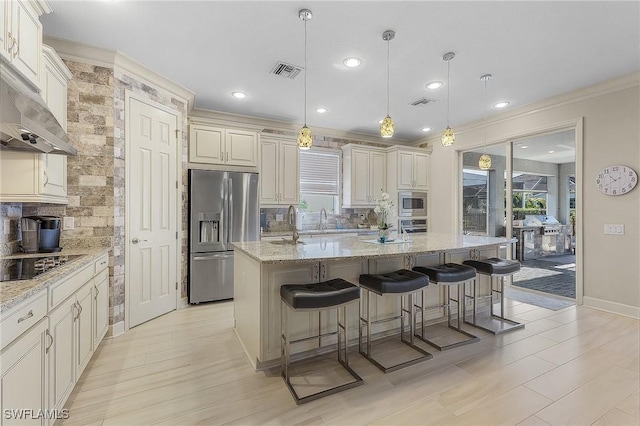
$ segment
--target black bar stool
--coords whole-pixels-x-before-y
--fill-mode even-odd
[[[497,335],[509,331],[525,327],[524,324],[505,318],[504,313],[504,277],[512,275],[519,271],[521,266],[519,261],[496,258],[490,258],[481,260],[467,260],[463,262],[466,265],[474,267],[478,273],[490,277],[490,283],[491,291],[489,297],[491,306],[488,318],[479,319],[477,315],[477,303],[478,299],[477,292],[478,282],[476,280],[473,286],[473,321],[467,323]],[[499,293],[500,309],[500,315],[494,314],[494,293]],[[495,288],[494,279],[499,277],[499,288]]]
[[[440,305],[425,307],[425,292],[423,288],[422,295],[421,304],[415,306],[419,307],[422,317],[421,334],[416,336],[441,351],[478,341],[478,337],[463,330],[461,326],[465,318],[465,289],[466,283],[475,280],[476,274],[476,269],[470,266],[453,263],[447,263],[442,265],[427,267],[418,266],[413,268],[414,271],[427,275],[431,283],[444,286],[446,287],[446,300],[444,305]],[[425,338],[425,310],[433,309],[445,307],[447,311],[447,323],[448,327],[465,336],[465,340],[443,345],[439,345],[433,341]],[[457,306],[457,317],[456,326],[452,325],[451,302],[455,302]],[[451,298],[451,286],[457,286],[457,299]]]
[[[280,289],[281,301],[281,374],[297,404],[301,404],[363,384],[363,380],[349,367],[348,358],[348,336],[347,305],[358,302],[360,295],[360,289],[355,285],[339,278],[323,282],[310,284],[292,284],[282,285]],[[321,345],[321,337],[338,334],[337,354],[339,362],[354,380],[350,382],[302,397],[299,396],[290,380],[290,344],[318,338],[318,344]],[[336,309],[337,315],[337,330],[333,332],[322,334],[320,320],[318,327],[318,335],[290,341],[288,310],[296,312],[307,311],[317,311],[320,319],[321,311]]]
[[[359,278],[360,287],[364,290],[361,302],[361,309],[359,329],[359,352],[385,373],[393,371],[424,361],[434,356],[414,344],[415,320],[415,306],[413,302],[413,294],[429,284],[428,277],[422,274],[404,269],[382,274],[362,274]],[[420,353],[420,357],[404,362],[398,363],[389,367],[383,365],[373,357],[371,349],[371,325],[378,323],[394,320],[399,318],[401,319],[400,336],[401,341],[416,351]],[[380,296],[389,295],[400,296],[400,315],[372,321],[370,317],[370,292]],[[409,339],[405,339],[405,314],[409,315]],[[363,344],[363,326],[366,330],[366,344]]]

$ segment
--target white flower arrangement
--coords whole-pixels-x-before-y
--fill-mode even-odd
[[[377,204],[374,209],[374,211],[377,215],[378,221],[378,229],[388,229],[392,227],[387,221],[388,216],[393,213],[394,209],[394,201],[389,199],[389,194],[383,191],[381,193],[381,198],[376,200]]]

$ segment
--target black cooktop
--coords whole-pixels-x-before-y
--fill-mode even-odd
[[[49,256],[8,259],[2,259],[0,267],[0,282],[18,280],[26,280],[34,278],[56,267],[64,264],[72,260],[82,256],[83,255],[59,255],[55,256]]]

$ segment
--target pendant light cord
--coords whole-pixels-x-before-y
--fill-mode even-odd
[[[484,81],[484,138],[483,153],[486,153],[486,149],[487,137],[486,138],[487,130],[487,82],[489,78],[485,78]]]
[[[307,124],[306,120],[307,118],[307,19],[304,19],[304,70],[305,68],[304,77],[304,125],[306,128]]]
[[[390,40],[387,40],[388,49],[387,56],[387,109],[387,116],[389,116],[390,106]]]
[[[449,127],[450,123],[449,119],[450,115],[450,60],[451,59],[447,60],[447,127]]]

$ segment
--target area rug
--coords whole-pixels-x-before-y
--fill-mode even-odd
[[[505,297],[510,299],[529,304],[552,310],[559,310],[575,304],[575,301],[570,299],[549,295],[543,295],[538,293],[522,290],[512,287],[505,287]]]

